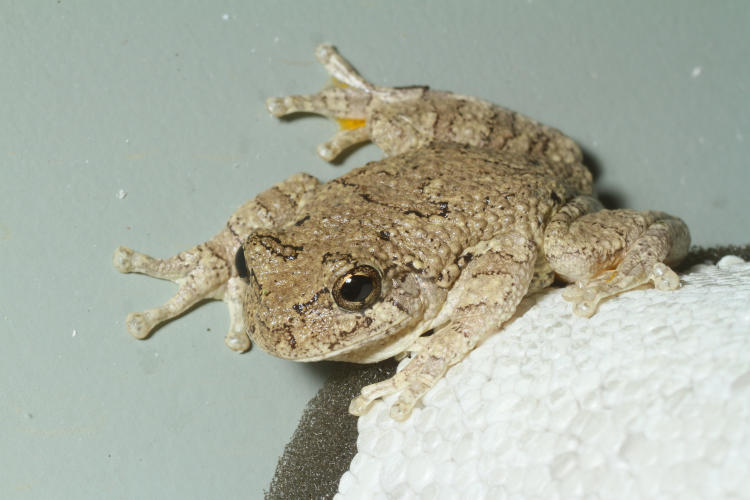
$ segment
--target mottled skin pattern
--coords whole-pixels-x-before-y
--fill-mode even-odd
[[[225,343],[236,351],[248,350],[251,340],[275,356],[301,361],[329,359],[368,363],[413,352],[412,361],[393,378],[364,388],[349,409],[355,416],[364,413],[373,401],[392,393],[400,393],[390,415],[405,420],[419,400],[448,370],[488,335],[499,331],[525,295],[549,286],[556,277],[571,283],[564,295],[579,316],[593,315],[599,301],[650,282],[665,291],[679,287],[679,277],[669,268],[688,252],[689,232],[681,220],[660,212],[604,210],[592,194],[592,179],[577,145],[561,132],[483,100],[420,87],[382,88],[365,81],[331,45],[320,45],[315,55],[335,79],[335,85],[314,95],[268,99],[268,111],[277,116],[309,111],[338,119],[342,129],[318,149],[319,156],[331,161],[351,145],[371,139],[387,156],[324,184],[305,174],[297,174],[241,206],[217,237],[164,261],[121,247],[115,251],[114,266],[122,272],[139,272],[177,282],[180,290],[165,305],[128,316],[126,323],[132,335],[143,339],[157,326],[205,298],[223,299],[229,306],[231,324]]]

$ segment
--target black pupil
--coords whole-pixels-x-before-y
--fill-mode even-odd
[[[369,297],[373,290],[373,285],[372,280],[369,276],[363,275],[353,275],[346,279],[343,284],[340,291],[341,297],[350,302],[362,302]]]

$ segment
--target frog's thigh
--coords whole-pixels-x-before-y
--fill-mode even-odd
[[[573,200],[552,217],[545,231],[544,251],[549,264],[556,273],[568,281],[576,283],[566,290],[564,297],[575,304],[574,313],[586,317],[591,316],[596,310],[597,304],[603,299],[640,286],[650,281],[659,289],[668,290],[679,288],[679,277],[667,266],[676,264],[686,255],[690,240],[688,229],[682,220],[664,213],[655,211],[615,210],[599,210],[599,203],[591,197],[580,197]]]
[[[446,301],[446,309],[437,320],[439,324],[442,317],[447,322],[431,336],[424,339],[423,348],[406,367],[390,379],[363,388],[361,395],[352,402],[350,412],[356,415],[362,415],[374,400],[401,390],[398,400],[391,409],[391,416],[397,420],[407,419],[413,408],[426,392],[444,375],[448,368],[462,360],[486,335],[497,331],[505,320],[511,317],[520,301],[526,293],[533,274],[537,251],[533,242],[528,239],[514,233],[479,245],[467,252],[473,255],[472,259],[461,272]]]

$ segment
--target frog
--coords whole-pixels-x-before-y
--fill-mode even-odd
[[[592,174],[584,164],[581,148],[561,131],[486,100],[422,86],[384,87],[366,81],[332,44],[323,43],[314,52],[333,80],[318,93],[268,98],[267,111],[276,117],[313,113],[336,120],[340,129],[316,150],[322,160],[333,162],[352,147],[370,141],[383,151],[383,157],[326,182],[301,172],[267,189],[240,206],[212,239],[163,260],[121,246],[114,251],[113,266],[122,273],[136,272],[178,283],[177,293],[161,306],[129,314],[124,323],[134,337],[145,340],[157,326],[178,316],[205,299],[225,300],[229,311],[229,329],[224,341],[233,351],[246,352],[253,343],[276,357],[303,362],[326,360],[365,363],[409,357],[408,363],[391,378],[363,387],[348,409],[352,415],[363,415],[378,401],[395,394],[389,413],[394,420],[404,421],[438,380],[490,335],[502,335],[503,325],[514,317],[523,298],[561,283],[566,286],[562,297],[571,303],[575,314],[585,317],[595,314],[600,303],[635,288],[650,287],[669,292],[681,286],[674,268],[687,253],[691,238],[685,221],[660,211],[606,209],[595,196]]]

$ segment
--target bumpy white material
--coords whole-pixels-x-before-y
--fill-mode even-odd
[[[439,382],[405,423],[394,422],[387,414],[394,397],[379,403],[359,421],[358,453],[340,482],[337,499],[372,498],[573,498],[750,498],[750,264],[736,257],[724,257],[716,266],[698,265],[682,276],[682,288],[671,293],[651,289],[629,292],[602,304],[597,314],[588,320],[574,316],[558,289],[524,301],[521,311],[500,333],[491,337]]]

